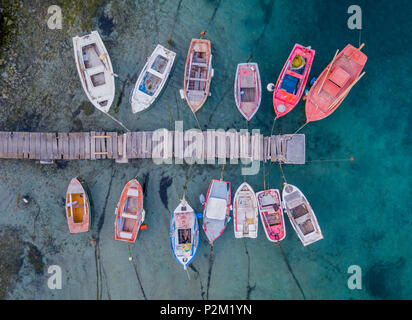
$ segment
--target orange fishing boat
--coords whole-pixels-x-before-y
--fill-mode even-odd
[[[297,104],[302,96],[308,79],[315,53],[315,51],[309,47],[305,47],[296,43],[282,70],[276,83],[273,94],[273,104],[277,117],[283,116],[290,112]]]
[[[209,40],[203,39],[192,39],[188,52],[185,68],[184,83],[184,89],[180,90],[181,98],[186,100],[193,113],[195,113],[202,107],[210,93],[210,83],[213,76],[212,62],[211,45]]]
[[[116,216],[115,225],[115,240],[125,241],[134,243],[136,239],[139,229],[140,229],[145,217],[145,212],[143,208],[143,191],[141,186],[137,179],[132,179],[125,185],[115,211]]]
[[[90,208],[89,199],[85,190],[80,182],[77,178],[73,178],[70,183],[67,190],[66,197],[66,215],[70,232],[71,233],[89,232],[90,216]]]
[[[349,43],[337,56],[338,50],[335,56],[327,68],[323,71],[314,84],[306,97],[306,105],[305,107],[307,122],[320,120],[328,116],[335,111],[345,98],[351,89],[356,83],[365,73],[360,74],[367,60],[367,56],[360,51],[364,45],[363,43],[359,48],[352,47]]]

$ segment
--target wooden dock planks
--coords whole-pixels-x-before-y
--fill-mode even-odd
[[[244,129],[239,131],[231,130],[227,131],[210,129],[202,132],[194,129],[183,131],[170,131],[166,129],[161,129],[153,132],[130,132],[119,135],[115,132],[94,132],[50,133],[20,132],[0,132],[0,158],[7,159],[20,159],[25,158],[39,160],[46,162],[58,159],[74,160],[79,159],[114,159],[121,163],[127,163],[129,159],[159,158],[164,160],[173,158],[183,160],[183,158],[197,160],[206,160],[210,163],[225,163],[227,158],[233,161],[241,159],[248,161],[280,161],[284,163],[305,164],[305,134],[274,135],[270,137],[265,137],[258,132],[250,132]]]

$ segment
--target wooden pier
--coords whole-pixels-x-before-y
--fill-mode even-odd
[[[270,137],[266,137],[258,133],[251,133],[245,130],[238,131],[208,130],[203,132],[199,130],[175,131],[169,131],[165,129],[160,129],[155,131],[145,132],[129,132],[121,135],[115,132],[94,132],[52,133],[26,132],[0,132],[0,159],[29,159],[38,160],[42,163],[52,163],[56,160],[70,160],[85,159],[89,160],[104,159],[112,159],[120,163],[126,163],[132,159],[141,159],[150,158],[160,160],[173,159],[193,159],[210,163],[218,159],[220,163],[226,159],[233,160],[264,161],[280,162],[288,164],[305,164],[305,134],[287,135],[274,135]]]

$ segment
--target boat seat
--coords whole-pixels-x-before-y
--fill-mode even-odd
[[[256,227],[255,224],[249,224],[249,232],[255,232],[256,231]]]
[[[340,87],[333,82],[328,79],[324,84],[322,88],[322,90],[323,90],[333,97],[336,97],[341,89],[341,87]]]
[[[342,88],[347,82],[350,78],[350,74],[340,67],[338,67],[334,69],[329,78],[329,80],[336,84],[338,86]]]
[[[132,196],[137,197],[139,196],[139,191],[136,189],[129,188],[127,194],[128,196]]]
[[[309,212],[305,204],[303,202],[302,204],[296,207],[291,210],[293,216],[295,220],[296,219],[308,213]]]
[[[297,88],[299,79],[293,76],[286,74],[283,80],[280,88],[294,95]]]
[[[192,62],[192,65],[195,66],[203,67],[207,67],[207,64],[206,63],[196,62]]]
[[[303,234],[306,235],[315,231],[315,229],[310,219],[308,219],[303,223],[299,225]]]
[[[206,216],[211,219],[222,220],[226,219],[227,211],[227,204],[226,200],[218,198],[209,198],[207,202],[206,209]]]
[[[72,206],[73,208],[73,204],[74,205],[78,203],[77,199],[76,201],[71,202],[67,204],[67,206],[68,208]]]
[[[188,80],[191,81],[208,81],[208,79],[200,78],[195,78],[189,77]]]
[[[136,219],[138,218],[137,215],[130,214],[124,213],[122,213],[122,217],[132,219],[138,220]]]
[[[119,234],[120,237],[126,239],[131,239],[133,234],[128,232],[122,232],[122,230]]]

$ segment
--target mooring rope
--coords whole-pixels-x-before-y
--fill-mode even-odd
[[[120,125],[128,132],[130,132],[130,130],[120,121],[109,114],[107,113],[105,113],[105,114]]]
[[[281,175],[283,180],[285,181],[283,182],[287,184],[286,178],[285,178],[281,162],[279,162],[279,166]]]

